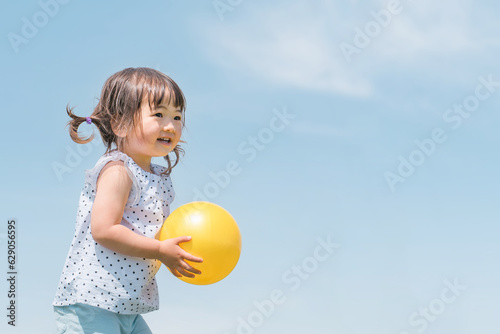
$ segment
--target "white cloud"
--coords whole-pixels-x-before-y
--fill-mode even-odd
[[[494,35],[487,37],[492,26],[499,26],[491,17],[480,23],[470,18],[473,7],[478,16],[481,10],[486,13],[488,8],[480,8],[469,0],[458,3],[450,0],[438,2],[427,0],[413,1],[401,0],[401,13],[392,15],[390,23],[371,39],[371,43],[363,49],[348,63],[339,47],[342,42],[353,44],[356,26],[363,29],[367,23],[374,20],[372,13],[387,8],[387,1],[376,1],[362,6],[351,0],[349,4],[331,1],[313,2],[302,1],[259,4],[236,7],[238,18],[212,24],[203,23],[203,30],[208,41],[207,50],[221,66],[250,74],[280,85],[358,97],[371,96],[374,90],[373,83],[376,76],[388,70],[387,66],[397,64],[419,72],[436,70],[422,67],[421,61],[427,57],[441,56],[460,59],[462,55],[476,59],[486,48],[500,45]],[[232,11],[226,15],[237,15]],[[469,65],[468,70],[476,68]]]
[[[336,13],[331,8],[323,13],[312,10],[310,3],[296,2],[291,5],[265,9],[259,8],[259,12],[249,16],[245,22],[231,23],[227,21],[216,27],[212,26],[209,30],[204,27],[211,46],[210,51],[215,60],[224,66],[254,74],[276,83],[300,88],[358,96],[370,96],[372,88],[369,83],[361,76],[351,72],[337,51],[334,42],[328,35],[328,23]]]
[[[464,1],[458,4],[454,1],[445,0],[440,2],[430,1],[422,1],[410,3],[402,2],[402,12],[392,18],[391,23],[387,28],[387,34],[383,32],[379,43],[375,43],[374,50],[378,57],[410,64],[417,59],[428,56],[451,56],[460,53],[467,53],[471,54],[489,46],[490,42],[481,36],[481,32],[477,30],[481,25],[470,21],[471,5]]]

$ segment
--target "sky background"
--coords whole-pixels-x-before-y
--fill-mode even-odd
[[[144,316],[154,333],[217,334],[251,333],[386,334],[443,333],[463,334],[492,332],[498,328],[500,281],[499,175],[500,39],[499,4],[493,1],[304,1],[68,1],[63,5],[51,0],[3,2],[0,23],[2,118],[1,125],[0,210],[0,333],[56,333],[51,304],[73,234],[77,205],[86,170],[92,167],[105,149],[99,141],[81,147],[71,141],[67,131],[65,105],[76,106],[75,113],[85,116],[92,112],[105,79],[122,68],[145,66],[163,71],[177,82],[187,97],[185,157],[171,175],[176,192],[173,208],[203,197],[229,210],[241,227],[243,246],[240,262],[225,280],[211,286],[195,286],[177,280],[164,266],[157,276],[160,292],[160,310]],[[17,327],[7,326],[7,221],[13,218],[17,221]],[[213,175],[220,174],[232,160],[241,168],[228,182],[216,184]]]

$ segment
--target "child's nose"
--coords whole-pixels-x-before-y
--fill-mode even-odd
[[[169,132],[174,132],[174,127],[172,122],[170,121],[168,121],[164,126],[164,131]]]

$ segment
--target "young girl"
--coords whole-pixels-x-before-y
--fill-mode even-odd
[[[178,162],[182,150],[178,145],[184,123],[185,103],[184,95],[176,83],[164,74],[150,68],[128,68],[111,76],[105,83],[99,102],[91,116],[87,117],[76,116],[68,106],[67,113],[72,119],[69,123],[71,138],[78,143],[87,143],[93,139],[93,135],[85,139],[79,137],[78,128],[83,123],[97,126],[107,151],[97,162],[94,168],[86,171],[84,187],[80,197],[74,238],[67,257],[53,304],[59,333],[151,333],[140,314],[158,309],[158,293],[155,276],[161,264],[165,264],[174,275],[191,277],[201,273],[184,260],[199,262],[203,260],[182,250],[178,244],[191,240],[188,236],[160,241],[155,238],[169,212],[174,193],[169,175],[172,169]],[[151,163],[151,158],[164,156],[169,168]],[[175,153],[175,162],[170,161],[169,152]]]

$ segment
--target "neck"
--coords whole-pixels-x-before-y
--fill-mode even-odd
[[[152,171],[150,167],[151,163],[151,157],[129,152],[126,150],[122,150],[123,152],[124,153],[134,160],[135,163],[145,171],[151,173],[152,173]]]

